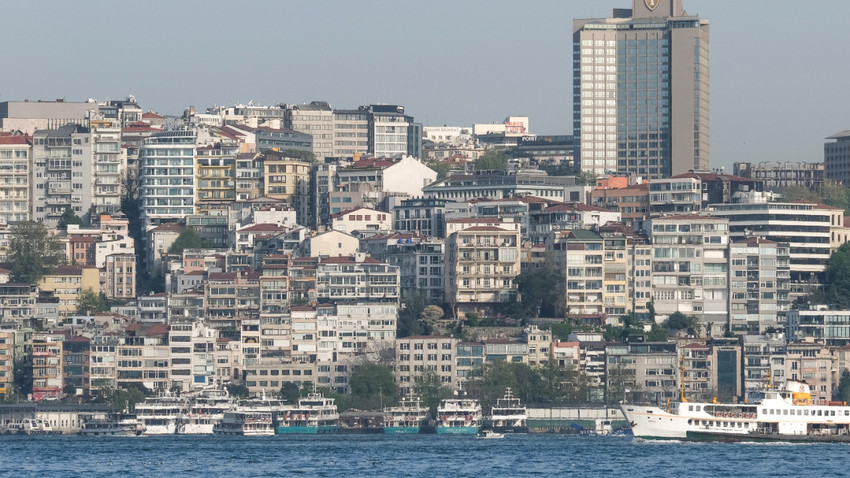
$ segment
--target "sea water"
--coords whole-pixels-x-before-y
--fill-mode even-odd
[[[750,477],[795,476],[843,476],[849,473],[850,444],[737,444],[670,442],[645,442],[629,437],[596,437],[530,434],[526,435],[508,435],[503,439],[478,439],[473,436],[422,435],[355,435],[283,436],[246,438],[215,436],[187,436],[110,438],[65,436],[0,436],[0,476],[21,477],[90,477],[109,476],[152,477],[289,476],[321,477],[369,476],[404,477],[475,477],[488,476],[523,477],[527,476],[638,477],[660,476],[693,477],[735,476]]]

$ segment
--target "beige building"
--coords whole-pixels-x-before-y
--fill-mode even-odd
[[[100,278],[99,270],[95,268],[78,266],[60,266],[45,275],[39,284],[39,292],[51,295],[59,300],[58,312],[61,319],[74,314],[77,308],[80,295],[85,291],[90,291],[96,293],[100,292]]]
[[[311,163],[299,157],[293,157],[281,152],[268,150],[264,152],[264,195],[271,198],[285,200],[292,208],[296,210],[299,224],[310,224],[307,219],[311,217],[310,204],[311,189],[310,184]]]
[[[15,393],[14,386],[14,372],[15,358],[14,354],[15,338],[15,333],[8,331],[0,331],[0,397],[5,398]]]
[[[552,357],[552,335],[550,330],[543,330],[533,324],[525,329],[524,336],[527,346],[527,361],[529,365],[534,366],[547,363]]]
[[[359,239],[342,231],[332,230],[309,237],[304,244],[306,247],[305,253],[311,257],[315,257],[326,256],[330,257],[335,256],[352,256],[359,251],[360,243]]]
[[[424,373],[433,373],[440,377],[441,382],[447,386],[456,387],[453,369],[458,339],[449,337],[435,336],[412,336],[398,339],[395,344],[396,359],[394,375],[401,394],[405,395],[411,392],[415,386],[416,378]]]
[[[837,371],[837,356],[836,349],[817,343],[810,337],[803,341],[789,342],[785,359],[786,377],[792,380],[801,380],[808,384],[811,388],[813,404],[826,404],[833,398],[833,391],[837,388],[840,375]]]
[[[136,273],[136,258],[134,254],[129,253],[127,254],[112,254],[106,257],[106,262],[101,285],[101,290],[109,299],[126,300],[135,298],[136,294],[136,285],[135,281]]]
[[[448,236],[445,242],[446,258],[445,272],[446,276],[446,299],[452,306],[457,317],[464,318],[469,313],[496,315],[498,305],[516,297],[516,285],[513,279],[521,273],[520,236],[519,231],[495,226],[472,226],[455,232]]]

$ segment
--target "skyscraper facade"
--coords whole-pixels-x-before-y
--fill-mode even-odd
[[[633,0],[633,9],[615,9],[611,18],[574,20],[573,48],[574,68],[574,135],[580,146],[580,170],[600,175],[610,172],[624,172],[651,178],[659,178],[708,168],[710,159],[709,142],[709,22],[685,13],[682,0]]]

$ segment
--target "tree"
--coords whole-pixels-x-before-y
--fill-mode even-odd
[[[665,323],[665,327],[668,329],[678,331],[693,328],[697,324],[698,320],[695,316],[689,316],[682,313],[683,312],[676,311],[668,317]]]
[[[424,329],[432,334],[440,335],[444,335],[446,332],[439,322],[443,318],[444,312],[441,307],[434,305],[427,305],[420,313],[419,319]]]
[[[850,402],[850,372],[844,370],[841,375],[838,388],[838,396],[834,398],[840,401],[845,402]]]
[[[551,331],[553,336],[558,338],[564,340],[568,339],[573,330],[573,325],[569,321],[565,319],[564,321],[557,323],[551,324]]]
[[[286,403],[295,404],[300,396],[301,392],[297,384],[290,382],[284,382],[279,392],[281,397]]]
[[[788,202],[806,201],[817,202],[821,202],[821,196],[817,193],[804,186],[800,186],[792,185],[793,186],[788,186],[783,190],[782,197],[783,201]]]
[[[91,289],[86,289],[80,293],[76,314],[83,315],[90,315],[101,312],[107,312],[110,308],[109,300],[103,292],[96,292]]]
[[[8,259],[14,282],[37,284],[43,276],[47,268],[51,268],[64,263],[65,259],[64,247],[56,236],[50,233],[43,223],[32,221],[23,221],[12,226],[9,247]]]
[[[369,362],[359,366],[352,374],[349,383],[351,391],[351,403],[355,408],[367,410],[381,410],[384,405],[394,405],[397,401],[397,395],[398,391],[393,378],[392,371],[389,367]]]
[[[425,298],[423,294],[417,294],[412,297],[403,300],[399,312],[397,328],[398,329],[397,336],[401,338],[410,336],[423,334],[425,330],[419,319],[426,306]]]
[[[825,180],[818,192],[824,204],[842,209],[846,213],[850,204],[848,201],[848,190],[844,185],[832,180]]]
[[[549,316],[558,316],[564,305],[563,283],[564,277],[546,269],[538,269],[533,271],[520,274],[514,278],[521,301],[524,314],[523,320],[530,317]]]
[[[647,336],[647,341],[651,341],[656,342],[666,341],[668,337],[667,332],[661,327],[657,324],[653,324],[651,329]]]
[[[448,164],[436,161],[433,161],[427,164],[427,166],[437,173],[437,179],[445,178],[448,174],[451,168]]]
[[[474,162],[474,164],[476,171],[506,171],[510,157],[509,153],[503,150],[490,150],[478,157]]]
[[[423,405],[428,407],[432,417],[436,417],[436,411],[442,399],[450,398],[452,394],[451,389],[442,382],[440,377],[433,370],[425,370],[414,379],[413,391],[422,401]]]
[[[576,179],[576,183],[580,185],[595,185],[597,177],[596,174],[590,171],[582,171],[577,174]]]
[[[231,383],[224,386],[228,392],[230,396],[240,398],[247,398],[249,395],[249,389],[243,384],[236,384]]]
[[[63,394],[67,397],[71,397],[76,395],[77,391],[77,387],[70,383],[68,383],[64,385],[63,390]]]
[[[67,225],[82,225],[83,221],[80,217],[75,214],[72,208],[68,207],[63,213],[60,218],[58,222],[57,228],[63,230],[67,229]]]
[[[814,294],[812,298],[819,302],[826,302],[842,310],[846,310],[850,305],[850,297],[847,293],[850,288],[850,243],[846,243],[842,245],[831,255],[826,268],[825,279],[826,284],[823,293],[819,294]]]
[[[215,243],[207,239],[201,237],[193,227],[186,227],[178,236],[169,248],[169,253],[176,254],[180,254],[186,249],[197,249],[195,248],[206,249],[215,248]]]

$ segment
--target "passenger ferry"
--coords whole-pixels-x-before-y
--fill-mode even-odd
[[[0,428],[0,434],[14,434],[37,435],[56,435],[63,433],[59,430],[54,430],[47,420],[35,418],[28,418],[26,419],[11,421],[4,426]]]
[[[144,435],[163,435],[176,434],[180,418],[188,412],[188,401],[184,398],[167,396],[151,397],[143,402],[135,405],[135,413],[144,426]]]
[[[399,406],[384,408],[385,418],[384,434],[421,433],[423,428],[427,426],[430,418],[428,407],[423,406],[419,397],[413,395],[409,395],[401,399]]]
[[[781,389],[766,391],[763,399],[754,403],[734,404],[678,402],[666,408],[621,404],[621,409],[630,425],[635,437],[646,439],[666,439],[708,441],[850,441],[850,407],[843,405],[813,405],[809,385],[798,381],[788,380]]]
[[[274,435],[275,431],[273,424],[273,413],[269,410],[264,410],[247,407],[246,408],[238,407],[236,409],[225,412],[222,419],[213,426],[213,433],[217,435],[262,436],[269,436]]]
[[[234,407],[234,402],[225,389],[205,389],[191,399],[188,412],[180,418],[177,434],[212,434],[214,425],[222,420],[225,413]]]
[[[437,410],[437,434],[476,434],[480,429],[482,422],[482,408],[479,402],[476,400],[464,398],[457,394],[455,398],[443,400]]]
[[[496,405],[491,408],[491,427],[494,432],[501,433],[528,433],[527,420],[527,411],[526,407],[522,405],[520,399],[513,396],[511,388],[507,388],[504,397],[497,399]]]
[[[278,423],[276,430],[278,434],[304,434],[337,433],[341,427],[338,410],[334,399],[325,397],[314,390],[305,397],[298,400],[297,405],[285,407],[277,418]]]
[[[144,426],[135,414],[125,413],[117,413],[81,414],[80,419],[81,424],[79,434],[83,436],[137,436],[142,434],[144,430]]]

